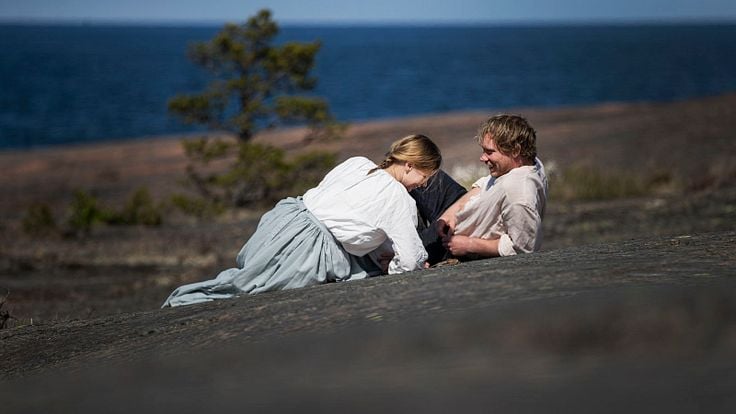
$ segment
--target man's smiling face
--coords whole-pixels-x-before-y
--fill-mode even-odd
[[[482,161],[489,168],[490,175],[497,178],[507,173],[514,168],[521,166],[522,164],[518,159],[499,151],[491,135],[492,134],[486,134],[483,138],[481,145],[483,152],[480,158],[481,163]]]

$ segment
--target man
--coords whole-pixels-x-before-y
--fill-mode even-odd
[[[430,263],[444,259],[449,255],[463,259],[472,259],[534,252],[540,249],[542,238],[542,224],[547,194],[547,180],[543,166],[536,153],[536,132],[523,117],[513,115],[495,115],[479,127],[477,138],[483,151],[480,160],[489,167],[489,175],[480,179],[473,184],[472,189],[463,195],[441,214],[434,224],[435,233],[422,235],[430,255]],[[457,184],[445,175],[441,188],[457,188]],[[415,198],[420,207],[427,204],[426,195],[416,193]],[[436,250],[439,243],[444,247],[444,257],[432,255],[431,250]],[[435,193],[457,195],[457,191],[446,191],[434,189]]]

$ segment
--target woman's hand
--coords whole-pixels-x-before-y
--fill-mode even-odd
[[[470,190],[459,199],[441,215],[439,219],[434,223],[438,234],[444,239],[452,236],[455,232],[457,221],[457,213],[461,211],[470,200],[481,192],[480,188],[476,187]]]
[[[455,214],[447,216],[443,216],[435,222],[436,230],[438,234],[443,240],[449,237],[451,237],[454,233],[456,222]]]

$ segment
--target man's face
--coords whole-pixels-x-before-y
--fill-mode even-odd
[[[501,153],[496,146],[495,142],[490,134],[486,134],[483,138],[481,145],[483,152],[480,158],[481,162],[485,163],[489,170],[492,177],[499,177],[507,173],[511,170],[521,165],[519,161],[508,155]]]

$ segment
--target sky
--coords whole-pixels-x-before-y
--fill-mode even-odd
[[[242,21],[262,8],[270,8],[274,14],[274,19],[281,23],[325,24],[356,23],[508,23],[531,22],[612,22],[643,21],[651,22],[686,21],[725,21],[736,22],[736,0],[274,0],[268,1],[254,0],[0,0],[0,21],[120,22],[157,23]]]

